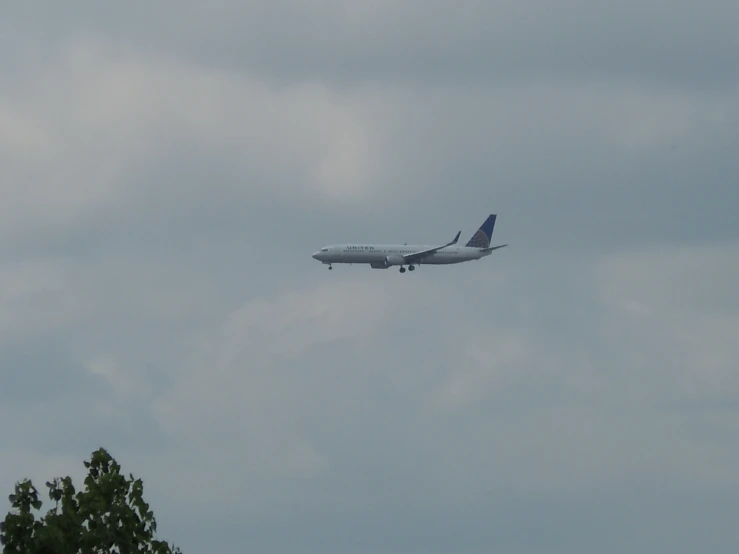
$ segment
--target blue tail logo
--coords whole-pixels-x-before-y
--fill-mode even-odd
[[[466,244],[467,247],[484,248],[489,248],[496,220],[496,214],[491,214]]]

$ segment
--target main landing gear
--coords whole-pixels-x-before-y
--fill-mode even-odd
[[[405,267],[401,266],[399,270],[400,273],[405,273],[406,270]],[[411,265],[409,265],[408,269],[409,271],[413,271],[415,270],[415,266]]]

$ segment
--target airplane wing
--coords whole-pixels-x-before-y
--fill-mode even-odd
[[[460,230],[452,241],[446,244],[428,249],[421,251],[411,253],[403,256],[404,260],[408,263],[418,262],[420,260],[442,249],[452,245],[456,244],[460,236],[461,232]]]

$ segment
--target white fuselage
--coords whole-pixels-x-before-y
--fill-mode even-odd
[[[313,254],[314,258],[326,264],[346,263],[351,264],[369,264],[376,268],[386,268],[390,265],[402,265],[400,257],[434,247],[423,245],[391,245],[343,244],[325,247]],[[479,259],[491,253],[483,248],[459,246],[448,246],[437,251],[416,262],[403,262],[408,265],[442,265],[459,263]]]

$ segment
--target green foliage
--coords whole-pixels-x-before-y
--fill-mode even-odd
[[[0,543],[3,547],[3,554],[17,553],[30,554],[181,554],[180,550],[154,538],[156,523],[153,512],[143,498],[143,482],[132,475],[126,476],[120,473],[120,465],[103,449],[98,449],[84,464],[88,471],[83,490],[77,492],[70,477],[58,478],[46,483],[50,500],[55,504],[43,517],[37,518],[42,506],[38,491],[29,479],[16,484],[14,493],[9,496],[11,510],[0,524]]]

